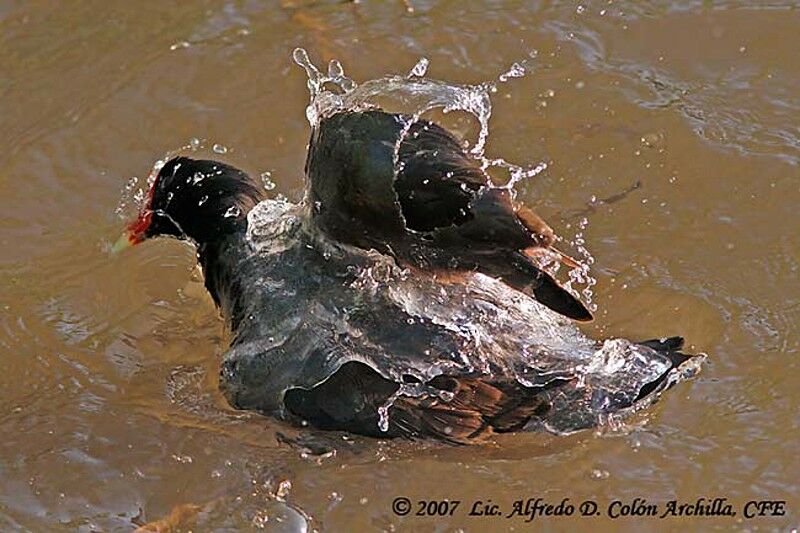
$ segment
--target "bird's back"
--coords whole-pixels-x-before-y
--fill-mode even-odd
[[[272,230],[269,238],[251,245],[252,253],[243,259],[237,272],[248,278],[242,298],[249,307],[235,335],[235,341],[223,364],[223,389],[236,407],[272,412],[302,411],[313,398],[307,391],[323,392],[326,409],[341,405],[341,428],[363,433],[379,424],[379,408],[401,398],[414,402],[442,394],[429,384],[434,377],[494,380],[493,388],[509,386],[540,393],[550,408],[535,420],[552,431],[568,432],[596,425],[602,416],[637,406],[646,385],[660,382],[677,366],[661,351],[619,339],[600,345],[582,335],[573,325],[530,298],[481,273],[451,284],[405,271],[387,256],[336,242],[305,228],[299,211],[287,206],[282,212],[272,210],[273,219],[260,222],[284,230],[279,236]],[[365,410],[358,423],[347,407],[358,404]],[[270,204],[269,200],[255,207],[256,215]],[[331,388],[339,380],[348,384]],[[367,396],[374,404],[364,407]]]

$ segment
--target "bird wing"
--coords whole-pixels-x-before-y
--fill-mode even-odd
[[[545,272],[551,262],[557,261],[573,267],[578,264],[553,246],[556,238],[552,229],[530,209],[514,201],[510,189],[493,186],[487,174],[475,158],[466,153],[460,142],[447,130],[432,122],[377,110],[361,112],[342,112],[325,119],[313,133],[306,170],[310,180],[311,198],[318,209],[317,222],[342,239],[352,237],[352,226],[361,223],[362,230],[352,242],[372,246],[386,234],[399,234],[408,230],[424,233],[432,246],[446,248],[469,270],[478,270],[503,279],[512,286],[534,297],[555,311],[578,320],[590,320],[591,314],[580,301]]]
[[[555,311],[577,320],[591,320],[592,315],[582,303],[547,273],[550,264],[559,262],[573,268],[579,266],[576,261],[555,247],[556,235],[547,223],[529,208],[513,200],[511,190],[492,186],[488,176],[475,159],[466,154],[456,139],[446,129],[427,121],[418,121],[408,128],[400,145],[398,156],[399,171],[394,185],[407,227],[415,231],[432,232],[438,244],[448,243],[473,255],[477,262],[473,267],[486,273],[500,277],[510,285],[534,297]]]
[[[470,206],[481,190],[489,184],[488,177],[473,158],[469,157],[452,134],[437,124],[423,120],[410,124],[404,133],[398,150],[397,175],[394,186],[407,227],[416,231],[431,231],[438,228],[462,224],[471,218]]]
[[[439,125],[421,119],[409,126],[399,147],[398,160],[399,171],[394,185],[407,227],[416,231],[433,231],[437,229],[457,226],[461,235],[470,240],[484,243],[495,248],[505,248],[516,251],[530,249],[531,258],[541,253],[537,249],[552,250],[553,256],[574,267],[575,261],[554,249],[555,235],[552,229],[529,208],[512,200],[509,189],[493,187],[488,176],[475,159],[467,154],[454,136]]]

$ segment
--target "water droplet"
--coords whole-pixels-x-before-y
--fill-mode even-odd
[[[292,487],[292,484],[290,480],[286,479],[287,480],[282,480],[279,484],[275,494],[276,499],[284,500],[289,493]]]
[[[576,9],[576,13],[579,14],[579,15],[584,13],[585,11],[585,7],[582,5],[578,5]]]
[[[198,171],[192,176],[192,183],[193,185],[197,185],[199,183],[206,177],[203,173]]]
[[[429,65],[429,61],[426,57],[422,57],[415,65],[410,71],[408,75],[409,78],[416,77],[424,77],[427,71]]]
[[[271,171],[266,171],[261,174],[261,178],[264,188],[268,191],[274,190],[276,187],[276,183],[272,181],[271,177],[272,175]]]
[[[208,199],[208,195],[205,195],[201,197],[198,203],[198,207],[203,205]]]
[[[328,71],[328,77],[333,80],[344,76],[344,72],[343,68],[341,64],[338,60],[334,59],[329,62]]]
[[[226,146],[219,144],[214,144],[212,148],[212,150],[216,153],[221,154],[225,154],[228,152],[228,148]]]
[[[526,76],[527,72],[524,66],[516,62],[512,64],[509,70],[502,74],[498,78],[500,82],[505,82],[509,79],[514,78],[520,78]]]
[[[228,208],[224,214],[225,219],[226,218],[237,217],[241,214],[241,210],[238,205],[233,205]]]
[[[201,143],[200,139],[196,138],[191,138],[189,141],[189,148],[193,150],[197,150],[201,145]]]
[[[173,51],[184,48],[188,48],[192,45],[187,41],[181,41],[176,43],[175,43],[170,46],[170,50]]]

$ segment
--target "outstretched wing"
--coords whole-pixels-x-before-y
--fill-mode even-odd
[[[474,159],[465,154],[455,137],[437,124],[427,121],[417,121],[409,126],[400,144],[398,154],[398,171],[394,186],[407,227],[416,231],[430,231],[444,227],[462,224],[471,218],[470,206],[480,192],[488,183],[488,178]]]
[[[555,238],[552,229],[530,209],[513,201],[507,189],[493,187],[488,176],[475,159],[469,156],[451,133],[435,123],[422,120],[410,125],[399,147],[398,158],[399,171],[394,186],[408,228],[417,231],[429,231],[456,226],[463,237],[498,248],[521,250],[533,247],[551,248]]]
[[[318,224],[341,238],[351,235],[353,226],[360,223],[360,239],[350,240],[372,246],[386,235],[397,235],[408,230],[425,233],[430,243],[458,256],[467,256],[464,266],[504,279],[510,285],[532,296],[555,311],[578,320],[591,320],[591,314],[582,303],[545,272],[548,263],[556,261],[575,267],[576,262],[553,247],[555,236],[551,228],[530,209],[513,201],[509,189],[494,187],[476,159],[467,154],[458,140],[444,128],[427,120],[412,121],[406,116],[373,110],[364,112],[342,112],[325,119],[313,133],[306,169]]]
[[[555,234],[545,221],[524,205],[514,202],[508,189],[493,187],[488,177],[475,159],[466,154],[456,139],[446,129],[426,121],[419,121],[409,127],[399,148],[399,169],[395,187],[407,228],[417,231],[433,232],[439,243],[449,242],[465,250],[479,252],[476,269],[500,277],[510,285],[532,296],[555,311],[577,320],[591,320],[592,315],[582,303],[545,271],[549,263],[559,262],[571,267],[577,266],[577,262],[554,247]]]

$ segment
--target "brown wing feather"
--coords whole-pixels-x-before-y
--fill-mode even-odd
[[[458,444],[469,444],[484,441],[497,432],[513,431],[522,428],[533,416],[543,414],[547,409],[547,405],[534,389],[527,388],[516,382],[490,382],[485,377],[471,378],[439,376],[428,384],[453,394],[449,400],[432,397],[421,398],[403,397],[398,400],[390,411],[390,422],[410,436],[420,436],[431,437]]]
[[[523,253],[533,260],[549,262],[552,258],[571,268],[577,268],[581,265],[575,259],[557,249],[554,245],[556,238],[555,233],[545,221],[530,209],[521,204],[515,204],[515,213],[520,222],[531,232],[534,242],[532,245],[524,249]]]
[[[516,217],[531,234],[534,241],[530,246],[541,246],[546,247],[550,246],[554,243],[556,238],[554,232],[546,222],[529,208],[521,204],[517,203],[513,206]]]

